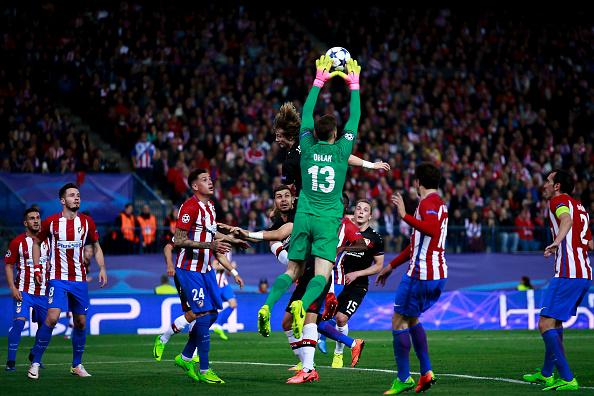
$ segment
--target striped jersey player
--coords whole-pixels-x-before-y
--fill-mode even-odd
[[[555,273],[544,293],[539,321],[539,329],[545,345],[545,358],[540,370],[522,376],[525,381],[545,385],[544,390],[576,390],[580,387],[569,366],[563,347],[563,322],[576,315],[578,307],[586,295],[592,283],[592,270],[587,251],[593,248],[592,236],[589,227],[589,215],[581,203],[570,196],[574,188],[574,178],[569,172],[556,168],[548,174],[543,186],[543,197],[548,200],[549,208],[548,216],[551,224],[553,242],[545,248],[544,257],[555,256]],[[553,371],[556,366],[560,377],[555,378]]]
[[[217,228],[215,208],[210,199],[214,192],[213,183],[207,169],[197,169],[192,171],[188,177],[188,185],[192,188],[193,195],[181,205],[174,238],[174,246],[180,249],[176,266],[176,275],[187,300],[196,318],[187,343],[182,353],[175,358],[175,364],[183,369],[189,377],[198,382],[213,383],[224,383],[209,366],[210,335],[209,328],[217,320],[218,310],[222,308],[222,302],[220,292],[215,275],[211,265],[211,256],[215,254],[224,254],[230,251],[230,243],[239,243],[237,239],[217,233]],[[200,371],[196,373],[192,359],[193,353],[197,348],[200,361]],[[235,270],[230,265],[228,269],[234,275],[236,282],[242,285],[242,281]],[[221,261],[222,265],[226,268],[226,262]]]
[[[402,219],[412,227],[413,231],[411,242],[403,252],[381,271],[375,282],[383,285],[394,267],[409,262],[408,270],[403,276],[396,293],[392,323],[394,354],[398,370],[398,376],[386,394],[397,394],[415,388],[417,393],[427,390],[435,381],[428,352],[427,337],[418,317],[436,303],[444,288],[448,274],[444,254],[447,231],[448,213],[447,207],[438,194],[437,190],[441,176],[438,168],[430,163],[424,163],[416,166],[413,184],[421,198],[414,216],[407,214],[403,200],[399,193],[392,197],[392,201],[396,206]],[[420,362],[421,376],[417,384],[410,375],[409,353],[411,344],[411,339]]]
[[[47,239],[49,248],[49,277],[47,295],[48,312],[45,321],[38,331],[32,361],[28,374],[29,378],[39,379],[39,363],[51,339],[52,332],[62,311],[72,311],[74,320],[74,327],[72,335],[73,353],[71,373],[81,377],[91,376],[82,365],[82,357],[86,341],[86,317],[89,306],[88,288],[85,264],[85,245],[92,245],[99,268],[99,281],[102,288],[107,282],[103,253],[99,241],[99,236],[92,218],[79,212],[81,199],[78,186],[70,182],[59,189],[59,196],[63,211],[49,217],[42,222],[40,231],[35,240],[32,250],[35,282],[41,284],[43,280],[40,259],[40,241]]]
[[[41,324],[45,319],[47,308],[46,285],[47,281],[46,276],[47,253],[48,249],[46,240],[41,243],[41,255],[40,259],[41,269],[41,283],[36,283],[34,277],[33,255],[32,250],[35,236],[39,233],[41,221],[38,209],[29,207],[24,213],[25,232],[14,238],[9,244],[8,250],[5,256],[5,265],[6,277],[14,302],[14,308],[13,321],[8,333],[8,349],[6,371],[14,371],[17,352],[25,322],[30,319],[30,310],[33,309],[32,321]],[[17,271],[15,280],[14,273],[14,266]]]

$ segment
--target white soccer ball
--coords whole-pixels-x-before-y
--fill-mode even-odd
[[[331,47],[325,54],[332,59],[333,63],[333,69],[339,71],[346,71],[346,63],[348,59],[351,59],[351,56],[348,50],[342,47]]]

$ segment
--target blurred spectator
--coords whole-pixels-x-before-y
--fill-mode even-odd
[[[465,250],[466,234],[466,229],[465,222],[461,214],[461,209],[457,208],[451,212],[453,214],[448,219],[448,231],[446,243],[446,247],[450,252],[455,253],[459,253]]]
[[[163,238],[165,243],[170,242],[175,234],[175,230],[179,212],[178,208],[172,208],[163,221],[163,226],[165,230]]]
[[[517,250],[519,239],[518,231],[516,232],[515,224],[509,212],[505,208],[501,208],[499,213],[498,220],[499,227],[500,247],[500,251],[504,253],[515,253]]]
[[[517,290],[520,291],[525,291],[534,289],[534,288],[531,283],[530,278],[527,276],[522,276],[520,283],[517,286]]]
[[[477,211],[473,211],[470,216],[470,219],[467,218],[465,219],[466,241],[469,252],[480,252],[484,250],[482,235],[482,226],[479,220],[479,215]]]
[[[136,219],[138,225],[140,229],[140,241],[141,247],[143,252],[155,253],[157,251],[156,247],[157,231],[157,221],[155,215],[151,214],[150,208],[148,204],[144,204],[142,208],[141,213]]]
[[[143,180],[153,186],[153,161],[155,154],[155,146],[149,141],[146,132],[142,132],[139,139],[134,146],[132,153],[132,161],[135,171]]]
[[[160,295],[172,295],[177,294],[177,290],[174,286],[169,283],[169,277],[165,274],[163,274],[160,279],[160,283],[159,285],[155,287],[155,294]]]
[[[529,206],[525,206],[515,220],[515,224],[519,237],[519,246],[520,250],[525,251],[531,251],[536,250],[536,244],[534,240],[534,225],[532,221],[530,211],[528,207]]]
[[[136,253],[139,239],[137,235],[137,224],[132,203],[125,204],[125,206],[123,211],[117,216],[115,223],[117,228],[112,237],[115,241],[116,251],[121,254],[131,254]]]
[[[265,278],[261,278],[259,282],[258,288],[258,292],[261,293],[268,293],[268,289],[269,285],[267,279]]]

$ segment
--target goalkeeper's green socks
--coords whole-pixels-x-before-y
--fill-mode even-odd
[[[265,305],[268,305],[271,309],[284,293],[289,289],[293,282],[292,278],[286,274],[282,274],[277,277],[266,300]]]
[[[322,275],[317,275],[312,278],[308,284],[304,295],[301,299],[303,303],[303,309],[307,310],[310,305],[321,295],[327,283],[327,279]]]

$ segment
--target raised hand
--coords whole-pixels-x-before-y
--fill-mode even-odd
[[[316,77],[313,85],[320,88],[324,85],[326,81],[327,81],[335,75],[330,73],[330,70],[333,64],[333,63],[330,57],[323,54],[319,59],[316,60]]]
[[[361,67],[356,60],[351,58],[347,60],[346,65],[347,71],[346,75],[344,72],[338,71],[331,73],[330,77],[337,75],[343,78],[349,85],[351,90],[358,90],[360,87],[359,83]]]
[[[395,193],[397,194],[393,195],[391,200],[392,202],[397,208],[398,213],[401,218],[404,218],[406,214],[406,210],[405,206],[404,201],[400,193]]]
[[[376,170],[383,170],[387,172],[391,170],[391,168],[389,164],[385,162],[381,161],[380,161],[373,163],[375,171]]]

